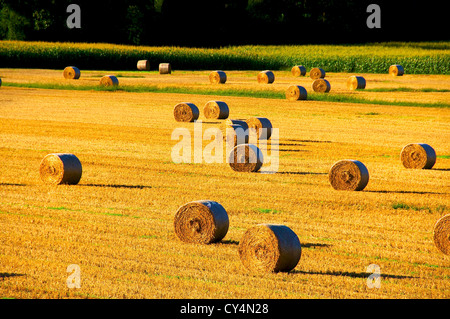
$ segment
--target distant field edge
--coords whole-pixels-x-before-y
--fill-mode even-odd
[[[390,65],[399,64],[403,66],[406,74],[450,74],[450,42],[397,42],[371,43],[355,45],[262,45],[230,46],[218,48],[192,48],[167,46],[161,47],[120,45],[100,43],[30,42],[24,41],[0,41],[0,68],[63,68],[72,64],[83,70],[105,69],[110,70],[136,70],[137,60],[149,59],[151,70],[157,70],[160,63],[171,63],[173,70],[289,70],[295,65],[301,64],[307,68],[320,67],[329,72],[387,73]]]

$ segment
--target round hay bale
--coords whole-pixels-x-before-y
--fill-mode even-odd
[[[334,164],[331,168],[329,172],[329,180],[333,188],[337,190],[342,190],[359,191],[364,189],[368,183],[369,179],[369,173],[365,165],[359,161],[355,160],[340,160]]]
[[[275,272],[287,272],[295,268],[300,260],[301,256],[301,245],[297,235],[288,227],[284,225],[270,224],[260,224],[248,229],[241,240],[238,249],[241,262],[248,270],[255,272],[262,272],[266,273]]]
[[[74,185],[78,183],[81,178],[82,174],[82,167],[81,163],[77,157],[73,154],[67,153],[53,153],[45,156],[42,160],[39,167],[40,177],[43,182],[47,184],[69,184]]]
[[[306,74],[306,68],[302,65],[297,65],[293,67],[292,66],[291,72],[293,76],[297,77],[301,76],[305,76]]]
[[[0,88],[2,84],[2,82],[1,77],[0,79]]]
[[[236,124],[239,125],[246,131],[248,130],[248,125],[245,119],[226,119],[223,124],[224,127],[234,125]]]
[[[285,93],[287,99],[291,101],[304,100],[308,99],[307,98],[307,92],[305,88],[301,86],[297,85],[292,85],[288,87]]]
[[[220,129],[222,133],[223,137],[223,138],[226,142],[227,136],[227,128],[232,128],[232,130],[236,132],[236,130],[241,126],[242,130],[246,136],[245,140],[248,141],[248,126],[245,120],[246,119],[227,119],[220,125]]]
[[[228,161],[230,166],[234,171],[241,172],[257,172],[262,167],[263,163],[263,155],[260,149],[256,146],[252,144],[242,144],[235,146],[228,156]]]
[[[139,60],[137,63],[137,69],[143,71],[149,71],[150,69],[150,61],[148,60]]]
[[[225,72],[223,71],[218,70],[210,73],[209,76],[210,83],[215,84],[224,84],[227,80],[227,76]]]
[[[436,161],[436,154],[434,149],[430,145],[422,143],[413,143],[407,145],[402,149],[400,157],[402,163],[405,168],[422,169],[431,169],[434,165]]]
[[[188,102],[183,102],[176,104],[173,111],[175,120],[179,122],[193,122],[199,118],[199,110],[195,104]]]
[[[350,76],[347,81],[347,87],[349,90],[364,89],[366,86],[366,80],[361,76]]]
[[[315,67],[317,68],[312,68],[310,71],[310,78],[316,80],[314,79],[324,78],[326,74],[325,71],[321,68],[319,68]]]
[[[244,130],[244,129],[241,125],[235,124],[231,124],[233,125],[228,125],[223,133],[223,137],[227,144],[229,149],[241,144],[247,144],[249,140],[249,138],[248,131]]]
[[[435,224],[434,229],[433,239],[436,247],[443,253],[447,255],[450,255],[450,214],[447,214],[439,219]]]
[[[213,101],[208,101],[205,105],[203,111],[206,119],[224,119],[228,118],[229,114],[229,110],[228,106],[225,102],[212,100]]]
[[[260,139],[270,139],[272,132],[272,125],[269,119],[262,117],[252,117],[246,120],[249,130],[250,130],[254,129],[256,133],[257,138]]]
[[[100,85],[106,87],[113,86],[115,87],[119,85],[119,82],[116,76],[112,75],[104,75],[100,80]]]
[[[209,200],[201,200],[187,203],[178,208],[174,218],[174,228],[177,236],[182,242],[208,244],[217,242],[224,238],[227,233],[229,226],[229,219],[226,211],[220,203]]]
[[[169,63],[160,63],[159,66],[159,74],[171,74],[172,68],[171,69],[171,64]]]
[[[389,74],[393,76],[402,76],[404,74],[404,70],[402,66],[397,64],[393,65],[392,64],[389,68]]]
[[[79,79],[81,74],[79,69],[77,67],[71,66],[69,66],[65,68],[63,72],[63,75],[65,79]]]
[[[270,84],[274,82],[275,78],[275,76],[273,72],[269,70],[264,70],[266,71],[260,71],[262,72],[258,73],[257,78],[258,83],[266,84]]]
[[[316,92],[323,93],[327,93],[330,91],[331,87],[329,81],[325,80],[327,79],[320,78],[315,80],[314,80],[312,84],[312,89]]]

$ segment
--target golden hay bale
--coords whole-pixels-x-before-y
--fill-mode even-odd
[[[1,77],[0,79],[0,88],[2,84],[2,82]]]
[[[389,68],[389,74],[393,76],[402,76],[404,74],[404,70],[402,66],[397,64],[395,65],[391,65]]]
[[[301,86],[297,85],[292,85],[288,87],[285,93],[287,99],[291,101],[304,100],[308,99],[307,98],[307,92],[305,88]]]
[[[65,79],[79,79],[81,74],[79,69],[77,67],[71,66],[69,66],[65,68],[63,72],[63,75]]]
[[[235,146],[228,156],[228,162],[230,166],[234,171],[241,172],[257,172],[262,167],[263,163],[263,155],[260,149],[256,146],[252,144],[242,144]]]
[[[427,144],[421,143],[416,143],[406,145],[402,150],[400,157],[404,167],[406,168],[421,169],[431,169],[434,165],[436,161],[436,155],[435,151],[432,147]]]
[[[171,69],[171,64],[169,63],[160,63],[159,66],[159,74],[171,74],[172,68]]]
[[[369,179],[369,173],[365,165],[359,161],[355,160],[340,160],[334,164],[331,168],[329,172],[329,180],[333,188],[337,190],[342,190],[359,191],[364,189],[368,183]]]
[[[223,128],[224,126],[226,128],[227,126],[236,125],[234,124],[240,125],[246,132],[248,129],[248,125],[245,119],[226,119],[223,124]]]
[[[229,114],[229,110],[228,106],[225,102],[212,100],[213,101],[208,101],[205,105],[203,111],[206,119],[224,119],[228,118]]]
[[[45,156],[42,160],[39,168],[40,176],[41,180],[47,184],[69,184],[74,185],[78,183],[81,178],[82,172],[82,167],[81,163],[78,158],[74,155],[69,153],[53,153]]]
[[[274,82],[275,78],[275,76],[273,72],[269,70],[264,70],[266,71],[260,71],[262,72],[258,73],[257,78],[258,83],[266,84],[270,84]]]
[[[349,90],[364,89],[366,86],[366,80],[361,76],[350,76],[347,81],[347,87]]]
[[[434,227],[434,232],[433,236],[434,242],[437,248],[443,253],[447,255],[450,255],[450,214],[447,214],[439,219],[436,223]]]
[[[182,102],[175,105],[175,106],[173,111],[175,120],[179,122],[192,122],[198,119],[199,117],[199,110],[195,104],[188,102]]]
[[[295,268],[300,260],[301,256],[301,245],[298,236],[288,227],[284,225],[270,224],[260,224],[248,229],[241,240],[238,249],[241,262],[250,271],[267,273],[272,272],[287,272]]]
[[[103,86],[107,87],[112,86],[118,86],[119,84],[119,82],[116,76],[112,75],[104,75],[100,80],[100,85]]]
[[[256,133],[257,138],[260,139],[270,139],[272,132],[272,125],[269,119],[262,117],[252,117],[246,120],[249,130],[250,130],[254,129]]]
[[[235,124],[231,124],[233,125],[228,125],[225,130],[226,131],[222,131],[223,137],[227,144],[229,150],[230,149],[231,149],[238,145],[243,144],[247,144],[249,140],[249,138],[248,131],[244,130],[244,129],[241,125]]]
[[[143,71],[149,71],[150,69],[150,61],[148,60],[139,60],[137,63],[137,69]]]
[[[312,68],[310,71],[310,78],[316,80],[314,79],[324,78],[326,74],[325,71],[321,68],[319,68],[315,67],[317,68]]]
[[[297,77],[301,76],[305,76],[306,74],[306,68],[302,65],[297,65],[293,67],[292,66],[291,72],[293,76]]]
[[[233,134],[232,132],[237,130],[240,127],[244,133],[245,139],[248,143],[248,126],[244,119],[227,119],[220,125],[220,129],[222,133],[223,138],[226,142],[227,136],[227,128],[231,128],[231,134]],[[242,135],[241,131],[239,131],[240,135],[238,135],[238,137]]]
[[[218,70],[210,73],[209,76],[210,83],[215,84],[224,84],[227,80],[227,76],[225,72],[223,71]]]
[[[312,89],[316,92],[323,93],[327,93],[330,91],[331,87],[330,83],[326,79],[320,78],[315,80],[314,80],[312,84]]]
[[[174,218],[174,228],[177,236],[182,242],[208,244],[217,242],[224,238],[227,233],[229,226],[229,219],[226,211],[220,203],[209,200],[200,200],[187,203],[178,208]]]

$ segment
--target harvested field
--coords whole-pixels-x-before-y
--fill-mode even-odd
[[[325,73],[333,89],[327,96],[346,96],[367,99],[364,103],[313,100],[310,77],[293,77],[290,71],[274,71],[276,81],[267,87],[255,82],[258,71],[226,71],[228,81],[219,87],[245,92],[280,92],[281,98],[222,95],[212,89],[208,76],[211,71],[172,71],[171,76],[160,76],[158,72],[83,70],[78,81],[64,81],[62,70],[24,69],[0,69],[0,158],[3,167],[0,183],[0,296],[10,298],[371,298],[450,298],[450,259],[434,245],[433,228],[437,220],[450,212],[450,101],[449,75],[405,75],[398,77],[382,74],[357,73],[368,81],[365,90],[351,91],[345,86],[350,73]],[[279,132],[278,139],[271,137],[266,152],[279,151],[279,172],[272,174],[234,172],[227,163],[173,163],[170,152],[178,141],[170,138],[175,128],[187,128],[193,135],[195,123],[175,122],[173,112],[175,104],[188,100],[200,107],[210,100],[225,101],[230,108],[229,118],[267,117]],[[261,223],[286,225],[297,235],[301,244],[301,260],[291,272],[251,273],[240,262],[238,247],[247,229]],[[207,245],[182,242],[174,232],[174,216],[180,206],[189,202],[206,199],[216,201],[224,206],[229,218],[229,230],[221,241]],[[77,185],[47,185],[40,180],[39,163],[49,153],[75,153],[83,165],[83,176]],[[370,181],[363,190],[356,192],[336,191],[329,183],[328,172],[332,164],[342,159],[361,160],[370,172]],[[425,143],[433,146],[438,159],[432,169],[418,170],[402,167],[400,150],[409,143]],[[294,101],[285,100],[286,87],[296,84],[308,89],[308,100]],[[381,288],[368,288],[366,268],[372,264],[380,265]],[[80,266],[81,288],[67,288],[67,267],[72,264]],[[96,90],[103,74],[115,74],[120,82],[119,90]],[[147,86],[188,90],[195,93],[126,91],[125,88],[143,88]],[[219,127],[225,120],[207,120],[201,112],[202,130]],[[415,102],[417,106],[404,106],[397,102]],[[371,103],[371,99],[384,101],[386,105]],[[38,83],[40,87],[19,87]],[[203,149],[212,141],[203,140]],[[439,102],[440,108],[428,105]],[[54,89],[59,83],[66,87]]]

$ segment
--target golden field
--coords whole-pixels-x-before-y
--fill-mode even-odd
[[[438,251],[433,242],[433,226],[440,217],[450,213],[450,112],[448,107],[440,108],[311,101],[290,101],[279,99],[168,93],[143,93],[41,89],[8,87],[6,83],[34,83],[78,85],[96,85],[103,74],[119,74],[120,85],[201,88],[209,88],[208,71],[176,71],[171,75],[160,75],[155,72],[82,71],[80,81],[63,80],[62,70],[0,69],[3,85],[0,89],[0,157],[2,164],[0,179],[0,297],[11,298],[359,298],[450,298],[450,257]],[[205,120],[202,107],[209,100],[223,100],[229,105],[231,118],[268,117],[279,134],[279,168],[276,174],[236,173],[225,163],[172,163],[171,149],[178,142],[170,139],[173,130],[179,127],[193,129],[194,123],[175,123],[172,110],[176,103],[188,101],[198,105],[204,129],[221,125],[221,120]],[[298,235],[302,246],[302,256],[296,268],[288,273],[261,274],[248,272],[241,264],[238,253],[239,242],[247,228],[260,223],[275,223],[287,225]],[[327,73],[332,94],[354,95],[376,100],[450,103],[450,93],[441,91],[421,92],[423,88],[450,89],[450,75],[407,75],[395,78],[387,74],[362,74],[367,80],[367,89],[408,87],[419,91],[400,92],[348,91],[345,86],[349,73]],[[201,199],[215,200],[223,205],[230,218],[230,230],[220,243],[204,245],[182,243],[174,234],[173,220],[176,210],[187,202]],[[49,186],[41,183],[38,164],[47,153],[74,153],[83,164],[83,175],[78,185]],[[367,166],[371,177],[367,187],[361,192],[335,191],[328,182],[328,169],[340,159],[357,159]],[[223,88],[284,91],[289,84],[303,85],[310,92],[311,79],[307,77],[293,78],[288,71],[275,71],[275,83],[268,85],[257,84],[255,71],[227,71],[228,79]],[[400,150],[408,143],[427,143],[435,149],[438,157],[432,170],[406,170],[400,161]],[[366,267],[379,264],[382,278],[380,288],[368,288]],[[67,288],[67,267],[72,264],[80,265],[81,288]]]

